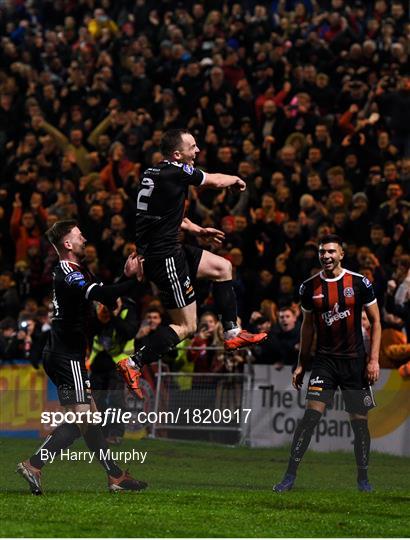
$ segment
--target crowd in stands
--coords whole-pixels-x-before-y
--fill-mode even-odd
[[[222,228],[227,238],[218,252],[231,260],[242,326],[269,330],[269,341],[255,353],[256,361],[281,365],[294,363],[299,329],[298,284],[318,269],[317,246],[322,236],[334,231],[346,241],[345,267],[365,275],[374,283],[384,325],[383,362],[391,368],[409,358],[410,272],[410,24],[406,1],[281,0],[261,1],[77,0],[21,0],[0,3],[0,356],[4,361],[26,356],[37,366],[43,335],[49,327],[50,292],[56,253],[44,238],[44,231],[60,218],[76,218],[88,242],[85,258],[89,268],[107,284],[117,278],[133,245],[135,193],[145,168],[161,161],[160,142],[163,130],[186,126],[196,138],[201,151],[196,165],[206,171],[240,175],[247,183],[246,192],[191,190],[186,215],[197,224]],[[194,343],[197,347],[220,344],[209,283],[196,283],[198,310],[202,317]],[[136,302],[136,339],[143,339],[154,316],[167,317],[148,283],[143,284]],[[190,357],[198,371],[224,369],[216,352],[212,355],[193,349]]]

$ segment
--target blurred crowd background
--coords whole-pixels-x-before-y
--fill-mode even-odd
[[[301,281],[318,270],[317,248],[320,237],[334,231],[346,241],[345,267],[366,275],[374,284],[383,319],[382,366],[395,367],[409,359],[410,267],[410,22],[406,1],[254,1],[44,0],[6,0],[0,3],[0,359],[29,358],[37,368],[49,325],[50,294],[56,254],[44,237],[44,231],[60,218],[77,218],[87,241],[86,264],[106,284],[120,276],[125,259],[134,248],[135,193],[144,169],[161,161],[159,142],[164,129],[189,127],[201,150],[196,165],[206,171],[240,175],[248,185],[246,192],[191,190],[186,215],[199,225],[222,228],[227,238],[217,252],[231,261],[242,326],[270,332],[268,341],[252,353],[256,362],[282,366],[296,361],[300,318],[297,290]],[[121,335],[121,352],[166,321],[166,315],[150,283],[144,283],[135,299],[120,299],[115,311],[95,310],[99,327],[92,352],[112,355],[112,327]],[[239,369],[248,356],[244,353],[225,359],[218,350],[222,340],[209,283],[196,283],[200,320],[197,336],[181,345],[170,361],[173,369],[191,369],[201,372]],[[198,239],[187,237],[183,241],[196,243]]]

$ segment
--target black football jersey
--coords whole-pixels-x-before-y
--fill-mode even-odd
[[[138,253],[145,256],[156,257],[167,257],[173,254],[178,243],[178,233],[184,216],[185,204],[189,185],[200,186],[205,178],[205,172],[185,164],[164,160],[155,167],[148,168],[144,173],[137,193],[136,236],[136,242]]]
[[[326,278],[322,271],[302,283],[300,288],[301,306],[304,311],[313,312],[317,336],[317,345],[316,354],[323,357],[350,358],[365,357],[365,352],[361,324],[361,319],[363,306],[369,306],[376,302],[373,286],[367,278],[360,274],[344,269],[338,277],[332,279]]]
[[[53,309],[50,337],[46,349],[59,354],[68,354],[83,355],[85,351],[90,338],[90,322],[92,318],[92,302],[88,300],[88,296],[93,287],[101,285],[86,268],[70,261],[60,261],[55,267],[53,273],[53,295],[52,299]]]

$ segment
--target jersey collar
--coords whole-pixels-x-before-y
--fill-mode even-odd
[[[81,267],[81,265],[80,264],[73,261],[67,260],[61,260],[58,262],[62,263],[64,262],[66,263],[75,265],[79,267]]]
[[[345,269],[342,269],[342,271],[339,276],[338,276],[334,278],[326,278],[324,273],[322,270],[320,273],[320,277],[327,282],[334,282],[340,280],[345,275],[346,271]]]

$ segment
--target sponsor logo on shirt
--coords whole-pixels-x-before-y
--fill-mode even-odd
[[[324,380],[323,380],[318,377],[314,378],[311,378],[310,380],[310,384],[313,386],[319,384],[323,384],[324,382]]]
[[[339,311],[339,305],[337,302],[332,309],[322,314],[322,318],[325,322],[327,326],[332,326],[334,322],[338,321],[338,320],[346,318],[351,315],[350,309],[346,309],[345,311]]]

